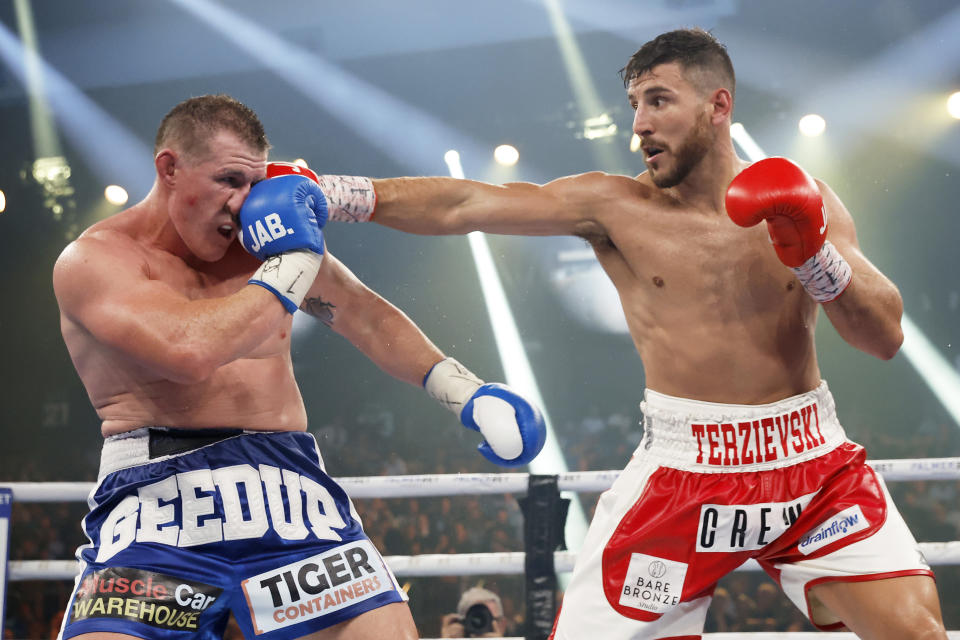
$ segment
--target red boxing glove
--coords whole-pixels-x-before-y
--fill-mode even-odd
[[[774,157],[756,161],[736,176],[727,189],[725,203],[728,215],[738,226],[749,227],[766,220],[771,241],[781,261],[789,267],[800,267],[820,250],[826,238],[827,226],[826,214],[820,192],[813,178],[797,165],[785,158]]]
[[[317,174],[310,169],[293,163],[283,162],[270,162],[267,166],[267,179],[282,175],[302,175],[309,178],[319,184],[319,178]]]
[[[319,175],[310,169],[293,163],[283,162],[270,162],[267,166],[267,178],[291,174],[304,176],[319,184],[327,200],[329,220],[347,222],[366,222],[370,220],[375,209],[376,195],[371,180],[365,177],[330,175]]]

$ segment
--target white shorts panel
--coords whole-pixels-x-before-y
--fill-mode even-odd
[[[840,623],[839,619],[818,603],[809,601],[809,590],[813,584],[835,579],[839,581],[857,579],[862,580],[865,576],[876,575],[878,579],[900,575],[931,574],[931,570],[916,541],[896,507],[882,478],[877,476],[886,500],[886,520],[879,530],[869,537],[817,558],[789,563],[774,563],[773,567],[779,572],[779,580],[784,593],[800,609],[805,612],[816,626],[823,629],[831,629]]]

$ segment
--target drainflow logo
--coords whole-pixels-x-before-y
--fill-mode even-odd
[[[802,537],[798,545],[798,550],[806,556],[820,548],[854,533],[861,531],[869,527],[869,524],[863,515],[859,505],[855,505],[838,513],[814,528]]]

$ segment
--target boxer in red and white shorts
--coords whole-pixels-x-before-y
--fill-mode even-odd
[[[843,624],[808,594],[811,587],[826,581],[865,581],[908,575],[933,575],[913,537],[890,498],[882,479],[865,463],[865,449],[847,439],[837,419],[834,402],[824,381],[817,389],[768,405],[730,405],[682,399],[647,390],[644,399],[645,433],[637,452],[612,487],[601,496],[551,638],[558,640],[582,639],[602,628],[603,640],[700,638],[711,597],[719,579],[753,557],[820,630],[841,628]]]

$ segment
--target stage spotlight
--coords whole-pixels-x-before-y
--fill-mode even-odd
[[[956,119],[960,119],[960,91],[958,91],[949,96],[947,103],[947,110],[951,117]]]
[[[633,153],[635,153],[640,150],[642,142],[640,136],[634,133],[631,138],[629,146],[629,150]]]
[[[37,183],[42,188],[45,206],[52,212],[54,219],[59,220],[64,212],[64,205],[70,208],[74,207],[73,198],[75,191],[71,184],[70,179],[72,171],[64,156],[54,156],[37,158],[32,165],[32,176]]]
[[[306,160],[301,158],[296,158],[292,163],[296,165],[303,168],[309,168],[308,164]]]
[[[602,113],[600,116],[584,119],[583,137],[588,140],[611,137],[616,135],[618,128],[608,113]]]
[[[111,204],[119,206],[125,204],[128,200],[128,193],[124,188],[117,185],[108,185],[104,191],[104,195],[107,201]]]
[[[459,165],[460,161],[460,155],[458,151],[451,149],[446,152],[443,157],[445,162],[448,166],[455,165]]]
[[[798,126],[801,133],[802,134],[809,137],[815,137],[820,135],[824,132],[826,125],[825,120],[820,116],[816,114],[808,114],[801,118]]]
[[[519,153],[517,149],[511,145],[504,144],[496,147],[494,151],[494,157],[497,163],[504,166],[512,166],[516,164],[519,158]]]
[[[1,213],[5,211],[6,201],[4,192],[0,189],[0,213]]]

